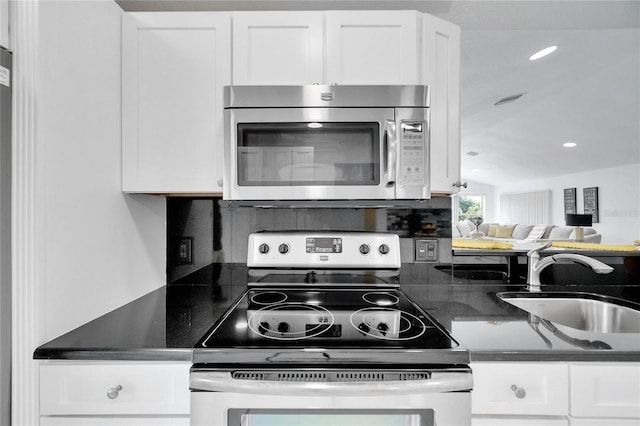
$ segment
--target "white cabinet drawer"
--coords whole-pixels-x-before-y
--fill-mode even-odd
[[[492,416],[486,417],[472,417],[472,426],[568,426],[569,424],[565,418],[556,418],[534,417],[535,416],[527,417],[505,416],[496,417]]]
[[[115,417],[111,416],[105,417],[86,417],[77,416],[73,417],[40,417],[40,426],[190,426],[190,418],[187,416],[175,416],[163,418],[164,417]]]
[[[40,366],[40,405],[41,415],[100,415],[104,414],[125,415],[141,415],[145,414],[160,415],[168,414],[177,415],[189,415],[190,409],[188,380],[190,363],[138,363],[132,362],[96,363],[87,362],[67,364],[59,363],[44,364]]]
[[[543,415],[566,415],[568,411],[568,366],[563,364],[537,363],[474,363],[472,367],[474,379],[474,388],[472,392],[472,414],[520,414]]]
[[[638,426],[640,423],[637,419],[613,419],[609,418],[587,419],[577,419],[571,418],[569,422],[569,426]]]
[[[570,364],[571,390],[571,415],[577,417],[607,417],[640,419],[640,363],[620,363],[594,364],[587,363],[583,364]]]

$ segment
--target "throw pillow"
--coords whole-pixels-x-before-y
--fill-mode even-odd
[[[552,240],[563,239],[569,239],[571,234],[572,233],[574,228],[571,226],[555,226],[551,231],[548,238]]]
[[[463,237],[469,237],[471,231],[475,229],[471,227],[468,222],[464,221],[458,223],[458,228]]]
[[[512,236],[515,225],[511,226],[503,225],[501,225],[497,227],[496,234],[496,238],[509,238]]]
[[[554,225],[549,225],[545,231],[542,237],[542,239],[549,239],[549,236],[551,232],[556,226]]]
[[[495,237],[498,226],[497,224],[490,224],[488,228],[487,236],[490,237]]]
[[[534,240],[541,239],[546,231],[547,225],[543,224],[537,224],[532,228],[530,232],[526,238],[526,240],[532,241]]]
[[[512,238],[516,239],[523,240],[528,236],[530,232],[533,227],[533,225],[527,225],[519,224],[515,226],[515,227],[512,234]]]

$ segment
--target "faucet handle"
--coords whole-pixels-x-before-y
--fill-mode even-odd
[[[551,246],[552,242],[551,241],[547,241],[547,242],[539,247],[533,249],[527,252],[527,256],[530,257],[536,255],[534,256],[538,256],[538,253],[543,250]]]

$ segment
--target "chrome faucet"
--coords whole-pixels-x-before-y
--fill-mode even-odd
[[[599,274],[607,274],[613,271],[612,267],[592,258],[582,255],[574,253],[564,253],[552,255],[541,259],[539,252],[549,247],[552,243],[548,242],[542,246],[529,251],[527,254],[528,258],[527,289],[532,292],[537,292],[541,291],[540,275],[543,269],[550,265],[562,260],[566,260],[582,264],[589,267],[595,272]]]

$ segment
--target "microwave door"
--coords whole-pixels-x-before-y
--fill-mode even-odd
[[[225,164],[224,199],[239,200],[390,199],[395,198],[395,179],[389,172],[395,168],[393,163],[397,155],[393,150],[394,132],[389,129],[394,121],[394,108],[267,108],[263,109],[234,109],[225,110],[229,132],[225,140]]]

